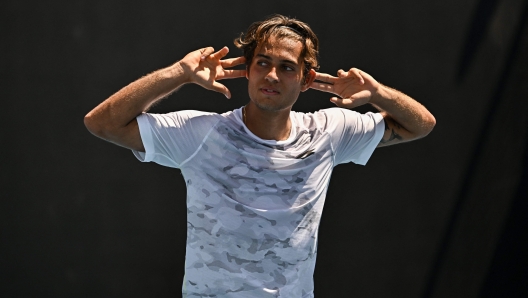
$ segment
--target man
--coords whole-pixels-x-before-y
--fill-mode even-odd
[[[111,142],[131,149],[141,161],[151,161],[180,169],[187,184],[187,215],[188,229],[183,296],[188,297],[313,297],[313,274],[315,264],[318,228],[331,172],[336,165],[349,162],[365,164],[376,147],[395,144],[425,137],[435,125],[435,118],[420,104],[403,93],[382,85],[366,72],[353,68],[346,72],[340,70],[337,77],[317,72],[318,39],[308,25],[297,20],[278,15],[253,25],[234,43],[245,52],[243,57],[221,60],[229,53],[226,47],[216,52],[210,47],[191,52],[174,64],[144,77],[125,87],[99,105],[85,117],[85,124],[93,134]],[[182,111],[161,115],[145,113],[152,104],[188,83],[194,83],[231,97],[230,91],[218,80],[244,77],[248,79],[249,103],[242,108],[221,114],[192,111]],[[307,114],[290,111],[300,93],[310,88],[335,94],[330,100],[340,107]],[[379,109],[380,113],[359,114],[348,109],[368,103]],[[246,70],[227,69],[246,62]]]

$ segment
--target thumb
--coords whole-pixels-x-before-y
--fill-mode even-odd
[[[340,107],[341,107],[343,103],[343,99],[342,99],[338,97],[334,97],[330,98],[330,101],[336,105]]]
[[[350,99],[354,101],[354,100],[358,100],[367,101],[369,100],[371,96],[371,92],[367,90],[363,90],[361,91],[356,93],[350,96]]]
[[[209,89],[223,94],[229,99],[231,98],[231,94],[228,88],[224,85],[215,81],[214,80],[212,84]]]
[[[356,106],[358,104],[356,103],[354,98],[346,98],[332,97],[330,100],[331,102],[340,107],[351,108]]]
[[[214,52],[214,48],[212,47],[208,47],[197,50],[200,52],[201,56],[201,60],[205,60],[205,58],[206,58]]]

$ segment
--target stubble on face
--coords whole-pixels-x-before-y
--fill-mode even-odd
[[[279,39],[272,36],[268,40],[257,48],[250,66],[248,76],[248,89],[251,102],[256,105],[259,109],[267,111],[281,111],[286,109],[291,110],[291,108],[296,101],[302,88],[303,82],[303,62],[300,58],[302,50],[302,43],[296,40],[289,38],[283,38]]]

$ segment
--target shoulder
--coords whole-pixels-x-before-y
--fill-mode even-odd
[[[328,122],[333,120],[337,121],[345,119],[355,119],[363,117],[364,115],[371,114],[371,113],[362,114],[358,112],[353,110],[336,107],[325,109],[318,111],[323,114],[328,118]]]
[[[324,110],[320,110],[315,112],[310,113],[298,112],[292,112],[291,117],[298,126],[305,129],[312,130],[323,130],[326,128],[328,120],[328,115]]]
[[[152,126],[162,127],[169,128],[179,128],[183,127],[187,125],[199,125],[210,126],[222,120],[223,116],[215,113],[191,110],[182,110],[184,111],[179,111],[162,114],[148,113],[143,113],[138,117],[138,121],[146,123],[147,122]]]
[[[361,126],[372,127],[377,125],[383,122],[383,115],[379,113],[368,112],[366,113],[360,113],[356,111],[347,109],[339,108],[329,108],[331,109],[320,110],[326,115],[327,123],[328,127],[343,126]]]
[[[341,127],[349,125],[355,125],[359,123],[370,122],[376,124],[383,120],[383,117],[378,113],[370,113],[362,114],[352,110],[335,107],[335,108],[322,109],[312,113],[308,113],[294,112],[295,121],[309,129],[314,129],[331,130],[337,127]]]

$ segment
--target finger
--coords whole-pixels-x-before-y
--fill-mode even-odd
[[[208,56],[214,52],[214,48],[212,47],[205,47],[207,48],[203,48],[199,50],[201,54],[201,60],[203,60],[208,57]]]
[[[231,94],[228,88],[224,85],[215,81],[214,80],[212,84],[209,88],[210,90],[218,92],[224,94],[228,99],[231,98]]]
[[[217,78],[218,80],[225,79],[231,79],[235,78],[244,77],[246,76],[246,70],[224,70],[224,75]]]
[[[311,83],[309,87],[313,89],[325,92],[334,93],[334,85],[325,83],[317,82],[315,81]]]
[[[325,73],[322,73],[316,72],[315,80],[316,80],[327,83],[332,84],[337,80],[337,77],[335,77]]]
[[[233,58],[222,60],[220,62],[222,67],[224,68],[228,68],[240,65],[245,63],[246,60],[245,57],[241,56],[242,57]]]
[[[337,73],[338,77],[345,77],[349,74],[342,69],[339,69]]]
[[[226,56],[229,52],[229,48],[226,46],[225,46],[217,52],[210,55],[209,54],[209,58],[214,59],[220,59]]]
[[[364,82],[363,76],[361,74],[361,70],[360,70],[356,68],[351,68],[348,73],[348,74],[352,76],[357,77],[360,83],[363,84]]]

